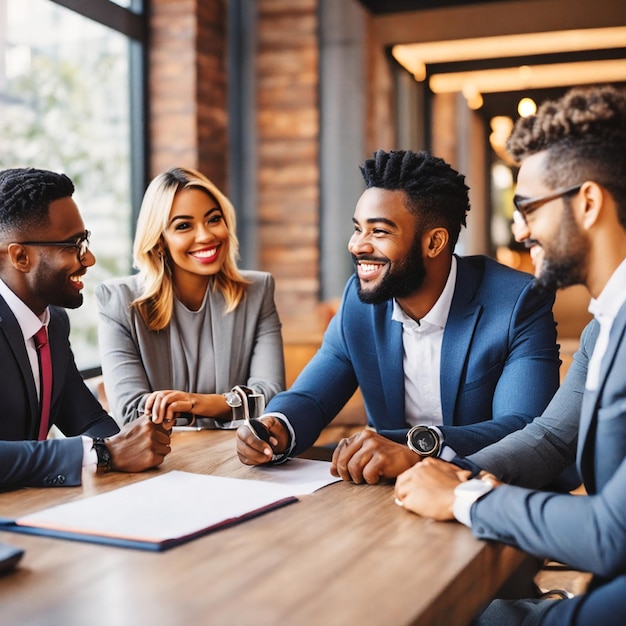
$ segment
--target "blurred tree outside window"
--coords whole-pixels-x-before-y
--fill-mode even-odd
[[[79,369],[98,367],[97,330],[97,309],[93,292],[98,283],[111,276],[130,273],[131,267],[131,237],[132,225],[131,188],[130,41],[128,37],[47,0],[0,0],[0,169],[31,166],[65,172],[76,185],[75,199],[88,229],[92,231],[91,248],[98,262],[86,274],[83,307],[69,312],[72,326],[72,344]]]

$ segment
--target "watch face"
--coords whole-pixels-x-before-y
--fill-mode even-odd
[[[432,432],[428,430],[425,430],[420,432],[413,435],[413,444],[417,450],[423,454],[428,454],[432,452],[435,448],[437,444],[436,438]]]
[[[229,392],[224,394],[227,404],[231,407],[235,408],[241,406],[242,403],[241,398],[238,393],[234,392]]]

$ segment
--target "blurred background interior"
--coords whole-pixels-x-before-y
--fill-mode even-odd
[[[98,368],[94,285],[109,276],[130,273],[134,222],[145,186],[154,175],[175,165],[200,169],[226,191],[237,208],[242,267],[270,270],[277,280],[277,302],[284,328],[289,384],[312,355],[352,269],[346,245],[352,228],[351,215],[363,186],[357,165],[377,149],[428,149],[467,175],[472,204],[468,227],[456,250],[463,254],[486,253],[520,269],[530,269],[528,255],[511,241],[510,226],[515,170],[502,149],[514,120],[548,97],[557,97],[572,85],[626,81],[626,3],[620,0],[118,0],[0,0],[0,167],[33,166],[65,171],[77,184],[76,198],[93,236],[92,246],[99,263],[89,271],[85,306],[72,313],[73,344],[79,365],[89,376]],[[586,290],[572,287],[559,295],[555,309],[565,368],[588,316]]]

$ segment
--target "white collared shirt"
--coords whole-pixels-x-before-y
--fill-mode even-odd
[[[599,376],[601,363],[608,346],[610,332],[615,319],[619,311],[626,300],[626,258],[613,273],[597,299],[591,299],[588,311],[593,314],[600,325],[600,331],[591,357],[589,361],[586,383],[586,389],[592,391],[597,390],[599,383]]]
[[[402,323],[403,361],[405,396],[405,419],[411,426],[420,424],[433,425],[440,425],[443,421],[440,382],[441,351],[444,332],[455,289],[457,273],[457,259],[453,256],[449,275],[442,293],[430,311],[418,322],[407,315],[395,299],[392,320]]]

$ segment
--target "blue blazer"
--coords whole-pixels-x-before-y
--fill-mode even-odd
[[[599,618],[597,614],[586,621],[580,620],[580,615],[589,614],[593,606],[604,607],[606,612],[622,619],[626,611],[626,380],[623,372],[626,361],[626,304],[620,311],[612,327],[607,351],[601,365],[599,387],[594,392],[585,390],[580,415],[580,423],[576,454],[578,469],[589,496],[575,496],[533,491],[519,487],[504,486],[494,490],[472,506],[472,528],[479,537],[507,542],[531,553],[547,557],[596,574],[598,587],[590,593],[570,600],[545,604],[538,608],[538,624],[583,624],[610,623]]]
[[[552,312],[553,296],[537,291],[533,286],[533,276],[510,269],[485,256],[458,257],[457,281],[443,340],[440,377],[444,435],[447,443],[460,454],[469,454],[519,428],[541,413],[558,387],[560,361]],[[363,304],[358,297],[354,275],[347,284],[339,310],[330,323],[320,349],[302,372],[289,391],[279,394],[268,404],[267,412],[280,412],[288,418],[296,433],[296,444],[293,454],[298,454],[312,445],[321,431],[337,414],[359,386],[363,396],[369,424],[386,436],[404,443],[409,424],[405,421],[402,324],[392,321],[393,302],[389,301],[379,305]]]
[[[50,424],[56,424],[63,434],[69,437],[81,434],[104,437],[117,433],[119,429],[114,421],[105,411],[85,384],[75,364],[69,341],[69,321],[65,310],[50,306],[50,321],[48,330],[53,372],[53,383]],[[22,333],[16,318],[4,299],[0,296],[0,361],[2,365],[2,375],[0,379],[0,395],[2,406],[0,413],[0,441],[37,440],[40,418],[39,405],[34,381]],[[3,457],[0,467],[0,485],[3,477],[14,472],[18,476],[26,447],[18,446],[4,446],[0,451]],[[81,444],[79,440],[64,447],[54,444],[40,448],[58,451]],[[62,457],[58,454],[59,471],[71,471],[61,463]],[[80,457],[82,462],[82,446]]]

